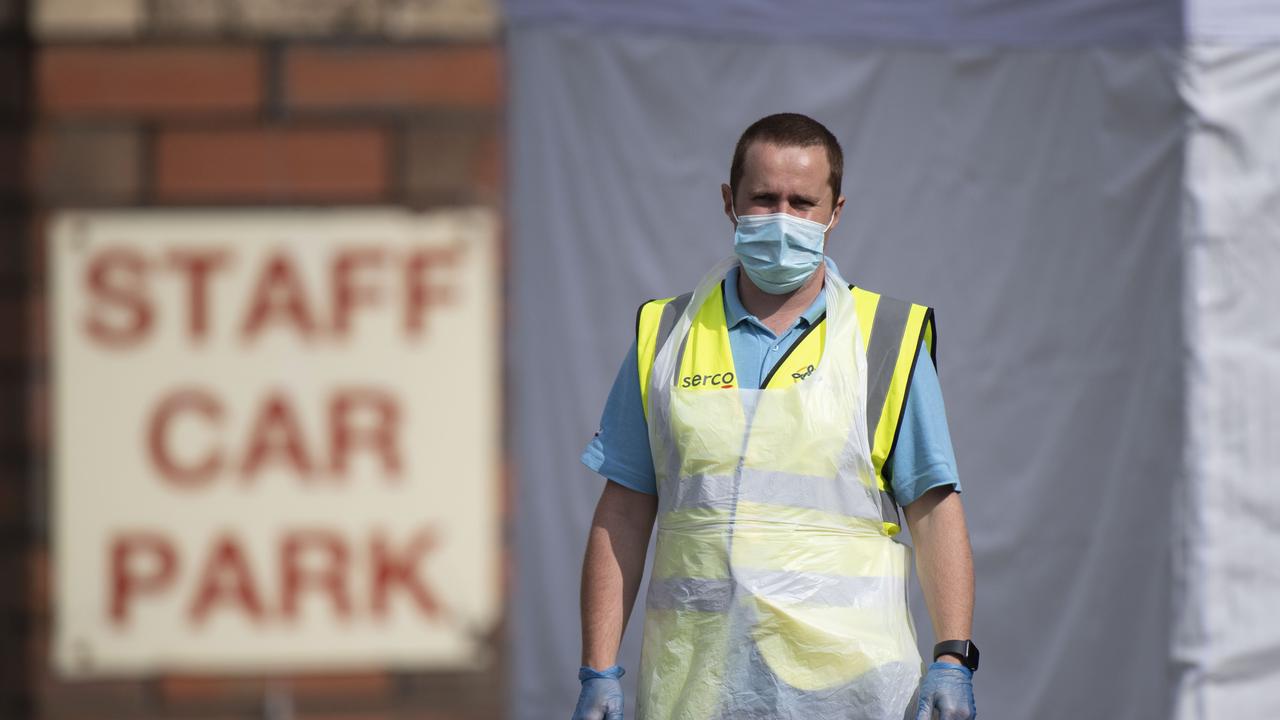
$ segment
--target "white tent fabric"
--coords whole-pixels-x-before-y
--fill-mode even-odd
[[[1194,2],[1188,6],[1190,49],[1181,50],[1181,4],[1082,0],[1046,4],[975,0],[927,21],[911,12],[937,3],[802,2],[799,23],[770,14],[783,5],[736,0],[704,3],[587,3],[574,0],[508,0],[511,140],[510,420],[517,484],[511,639],[512,716],[521,720],[568,716],[577,693],[579,568],[588,524],[602,481],[577,463],[634,329],[634,310],[641,300],[684,292],[731,245],[718,197],[737,135],[752,119],[784,109],[808,113],[830,126],[845,146],[848,207],[829,250],[848,277],[868,287],[937,306],[940,373],[969,512],[979,578],[975,635],[985,656],[975,682],[983,718],[1257,718],[1260,700],[1280,683],[1278,527],[1280,499],[1268,492],[1279,457],[1280,326],[1267,314],[1280,304],[1280,145],[1280,48],[1280,19],[1269,0]],[[619,662],[636,669],[644,587]],[[933,642],[918,596],[915,605],[922,649]],[[634,673],[624,678],[631,710]]]
[[[1280,4],[1270,0],[1185,0],[1185,36],[1194,44],[1219,44],[1256,47],[1277,44],[1280,40]],[[1193,63],[1193,72],[1202,72],[1204,68],[1196,68]]]
[[[1280,459],[1280,324],[1273,315],[1280,306],[1280,58],[1280,47],[1241,47],[1199,41],[1190,47],[1182,88],[1193,118],[1187,153],[1185,236],[1188,250],[1187,339],[1188,421],[1187,482],[1178,504],[1178,606],[1175,656],[1180,668],[1176,718],[1183,720],[1270,716],[1280,684],[1280,623],[1276,611],[1280,593],[1280,498],[1275,489]],[[1248,29],[1254,41],[1262,37],[1257,26]],[[1280,39],[1279,21],[1270,38]]]

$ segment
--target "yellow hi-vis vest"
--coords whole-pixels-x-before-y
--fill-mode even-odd
[[[868,441],[885,518],[897,518],[897,506],[884,472],[894,451],[917,358],[922,343],[936,364],[934,311],[930,307],[901,300],[855,286],[850,286],[867,356],[867,415]],[[737,387],[737,374],[730,347],[722,280],[720,293],[711,295],[700,310],[684,349],[677,382],[683,387],[728,388]],[[637,310],[636,331],[637,362],[643,407],[648,414],[649,379],[656,351],[666,339],[676,319],[691,300],[692,292],[679,296],[647,301]],[[767,375],[761,385],[763,389],[782,388],[801,381],[814,371],[823,350],[825,338],[825,315],[807,329]],[[885,531],[891,536],[901,531],[898,522],[886,522]]]
[[[892,452],[914,360],[922,342],[932,349],[934,335],[930,310],[847,286],[831,269],[823,283],[828,313],[783,359],[759,389],[739,389],[724,316],[723,279],[734,258],[728,258],[707,274],[690,297],[647,303],[640,311],[637,331],[641,384],[658,489],[657,538],[646,606],[637,706],[637,720],[849,720],[901,720],[917,687],[922,666],[905,600],[911,549],[894,539],[898,515],[881,472]]]

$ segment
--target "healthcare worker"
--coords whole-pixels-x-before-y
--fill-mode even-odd
[[[637,705],[638,720],[725,720],[794,718],[808,720],[957,720],[976,717],[971,681],[979,656],[970,638],[974,589],[971,553],[935,364],[935,330],[932,309],[852,285],[824,253],[827,238],[841,218],[843,157],[835,137],[814,119],[791,113],[768,116],[749,126],[738,141],[722,196],[733,239],[733,254],[712,269],[691,293],[642,304],[636,322],[636,341],[627,353],[606,404],[600,429],[583,453],[583,462],[607,479],[590,530],[581,587],[583,646],[580,695],[573,720],[623,720],[618,647],[638,591],[651,530],[657,521],[656,547],[645,612]],[[905,603],[912,550],[900,540],[900,506],[910,529],[918,573],[938,643],[926,668]]]

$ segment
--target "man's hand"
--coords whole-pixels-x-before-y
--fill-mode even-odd
[[[579,670],[579,678],[582,682],[582,687],[572,720],[623,720],[624,697],[619,678],[625,671],[616,665],[602,671],[597,671],[585,666]]]
[[[935,662],[929,666],[925,677],[921,684],[916,716],[916,720],[973,720],[976,716],[976,708],[972,687],[972,672],[967,667],[946,662]]]

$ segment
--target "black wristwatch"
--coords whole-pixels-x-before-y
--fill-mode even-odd
[[[976,645],[970,640],[948,640],[935,644],[932,657],[936,661],[938,657],[944,654],[954,655],[960,657],[962,664],[972,672],[978,670],[979,660],[979,651]]]

